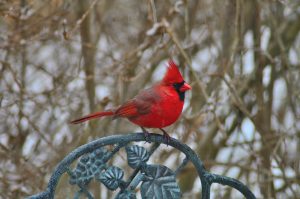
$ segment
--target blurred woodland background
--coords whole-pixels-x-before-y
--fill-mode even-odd
[[[172,58],[179,64],[187,82],[193,86],[193,90],[188,92],[183,115],[177,123],[166,129],[172,137],[179,139],[193,148],[199,155],[209,171],[235,178],[248,185],[258,198],[272,199],[279,198],[300,198],[300,11],[300,0],[294,0],[167,0],[163,1],[153,0],[43,0],[0,0],[0,183],[0,198],[21,198],[44,190],[55,165],[66,155],[77,147],[97,138],[118,133],[140,132],[140,129],[124,120],[101,119],[82,125],[69,125],[68,121],[96,110],[102,110],[120,104],[162,77],[168,59]],[[184,198],[199,198],[201,186],[193,166],[189,163],[178,179]],[[174,169],[184,156],[170,147],[163,146],[151,160]],[[212,185],[213,198],[243,198],[241,194],[229,188],[217,185]],[[74,197],[67,177],[61,180],[56,196],[60,198]],[[95,196],[101,198],[109,198],[113,195],[101,186],[94,184]],[[122,152],[116,159],[125,159],[120,167],[126,167],[126,155]],[[153,132],[161,133],[153,128]]]

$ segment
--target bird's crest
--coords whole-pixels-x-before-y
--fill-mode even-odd
[[[175,83],[182,82],[183,80],[183,78],[179,70],[177,65],[172,61],[174,60],[169,60],[168,64],[167,71],[163,79],[163,82],[167,84],[171,83]]]

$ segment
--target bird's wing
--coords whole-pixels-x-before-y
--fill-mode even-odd
[[[156,91],[155,93],[154,88],[150,88],[140,92],[139,94],[132,99],[128,101],[122,105],[117,109],[115,113],[115,117],[135,117],[142,114],[146,114],[150,112],[151,111],[151,107],[158,102],[160,98]]]

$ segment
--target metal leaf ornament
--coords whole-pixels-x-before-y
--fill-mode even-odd
[[[70,184],[76,184],[85,185],[89,183],[95,175],[99,174],[105,167],[105,163],[107,162],[108,158],[110,152],[109,152],[104,148],[100,148],[88,154],[83,155],[79,160],[76,167],[73,171],[69,172],[71,177],[69,181]]]
[[[118,195],[117,195],[116,199],[136,199],[136,195],[135,192],[129,190],[125,190],[125,191]]]
[[[176,180],[174,172],[167,167],[162,165],[147,165],[146,169],[144,170],[146,177],[144,181],[141,186],[141,194],[143,199],[178,199],[182,196],[181,195],[180,189],[176,181]]]
[[[143,147],[137,145],[134,145],[126,147],[127,157],[128,161],[128,165],[133,168],[137,168],[142,165],[143,165],[148,161],[149,157],[149,152]]]
[[[122,179],[124,175],[124,171],[118,167],[114,166],[110,166],[106,171],[101,173],[97,178],[97,180],[101,181],[108,189],[112,190],[116,190],[122,182]]]

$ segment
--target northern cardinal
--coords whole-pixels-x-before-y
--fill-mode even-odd
[[[76,124],[84,122],[89,120],[106,116],[112,116],[113,119],[118,118],[127,118],[131,122],[141,127],[147,139],[149,132],[144,128],[159,128],[163,133],[164,137],[168,140],[171,138],[163,128],[172,124],[178,119],[182,111],[184,103],[185,95],[185,91],[190,90],[191,86],[185,82],[176,64],[171,60],[168,63],[167,71],[162,81],[147,89],[141,91],[133,98],[129,100],[122,105],[117,108],[112,109],[104,111],[93,113],[78,119],[71,121],[72,124]]]

